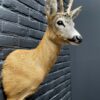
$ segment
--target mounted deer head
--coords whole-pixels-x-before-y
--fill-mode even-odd
[[[48,30],[51,31],[53,31],[49,34],[51,39],[55,41],[56,40],[60,42],[61,43],[74,44],[72,45],[79,44],[82,42],[82,37],[79,32],[75,29],[75,25],[73,21],[79,14],[81,10],[82,7],[81,6],[73,10],[71,10],[73,4],[73,0],[69,0],[69,2],[67,10],[64,10],[63,0],[58,0],[59,2],[59,8],[58,5],[57,0],[45,0],[46,2],[46,14],[48,22]]]

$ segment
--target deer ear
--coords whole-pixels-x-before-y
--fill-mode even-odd
[[[47,17],[54,16],[57,12],[57,0],[45,0],[46,4],[45,2],[45,7],[46,15]]]
[[[79,7],[71,11],[71,15],[72,19],[74,19],[78,16],[82,9],[82,6],[79,6]]]

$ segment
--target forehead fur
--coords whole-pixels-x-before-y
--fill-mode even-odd
[[[53,15],[50,19],[49,17],[48,21],[50,23],[54,22],[58,19],[64,17],[69,20],[73,18],[67,14],[63,12],[64,13],[57,13],[54,17]]]

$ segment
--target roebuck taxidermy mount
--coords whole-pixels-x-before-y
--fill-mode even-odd
[[[16,50],[9,54],[4,63],[2,71],[2,81],[4,89],[4,91],[7,97],[7,100],[25,100],[26,97],[36,92],[39,86],[43,81],[47,75],[54,64],[56,60],[58,55],[59,55],[62,44],[74,44],[76,45],[81,43],[82,41],[82,37],[79,33],[75,28],[75,23],[74,25],[73,19],[76,18],[81,10],[81,6],[73,10],[71,10],[73,2],[73,0],[69,0],[69,2],[67,10],[64,10],[63,4],[63,0],[58,0],[59,2],[59,10],[57,0],[45,0],[46,4],[46,12],[48,24],[48,26],[45,33],[43,38],[39,44],[35,49],[27,50]]]

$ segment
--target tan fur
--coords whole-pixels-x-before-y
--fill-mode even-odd
[[[52,66],[55,62],[60,51],[60,49],[61,45],[55,43],[49,39],[49,33],[50,35],[53,33],[46,32],[43,38],[38,47],[32,50],[17,50],[11,53],[7,58],[4,63],[2,72],[3,82],[4,90],[8,98],[8,100],[22,100],[29,95],[33,93],[37,90],[38,87],[47,75],[50,70]]]

